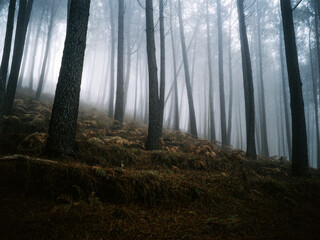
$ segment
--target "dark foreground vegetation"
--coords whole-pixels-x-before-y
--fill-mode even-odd
[[[49,159],[44,151],[47,138],[52,99],[46,95],[41,103],[32,98],[18,93],[14,106],[13,115],[4,119],[4,136],[1,140],[0,177],[0,239],[320,239],[320,176],[318,171],[310,169],[310,176],[306,178],[292,177],[290,163],[276,158],[260,158],[256,161],[247,160],[244,152],[214,145],[205,140],[197,140],[187,133],[165,131],[160,143],[163,150],[155,151],[144,151],[144,145],[147,135],[147,127],[133,122],[126,122],[121,130],[114,130],[112,121],[104,113],[90,107],[82,106],[79,113],[77,139],[78,154],[74,160]]]

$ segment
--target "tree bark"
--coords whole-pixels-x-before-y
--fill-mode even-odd
[[[156,51],[154,33],[153,5],[153,0],[146,0],[146,20],[147,50],[148,60],[149,82],[149,116],[148,133],[147,140],[145,146],[146,150],[154,150],[159,149],[159,140],[160,136],[159,132],[159,110],[158,87],[157,65],[156,58]]]
[[[237,0],[238,11],[241,48],[242,61],[243,75],[244,91],[245,101],[246,123],[247,148],[246,153],[247,157],[251,158],[256,159],[255,131],[255,113],[254,92],[253,83],[252,70],[247,33],[245,20],[244,7],[244,0]]]
[[[283,28],[287,63],[287,67],[289,80],[290,94],[291,104],[292,126],[292,174],[299,176],[303,176],[307,174],[308,170],[308,151],[307,138],[305,117],[303,96],[302,93],[302,86],[298,61],[295,33],[292,12],[291,4],[290,0],[280,0],[281,6]]]
[[[5,97],[4,114],[9,115],[12,110],[14,100],[21,64],[23,53],[28,25],[33,4],[33,0],[28,0],[28,2],[25,0],[20,0],[19,11],[18,15],[16,31],[14,47],[12,61],[10,74],[6,92]]]
[[[231,35],[232,31],[231,18],[232,14],[232,8],[231,6],[229,21],[229,33],[228,46],[229,44],[228,51],[228,55],[229,73],[229,99],[228,118],[228,124],[227,133],[228,145],[231,145],[231,141],[232,123],[232,118],[233,100],[233,76],[232,57],[232,39]]]
[[[10,2],[8,12],[6,31],[4,46],[1,64],[0,71],[0,134],[2,133],[3,127],[3,115],[4,99],[8,70],[11,48],[13,31],[14,21],[15,10],[16,0],[10,0]]]
[[[84,56],[86,45],[86,41],[90,4],[90,0],[71,0],[70,13],[67,25],[67,31],[63,55],[61,67],[56,91],[49,128],[49,136],[46,148],[47,153],[54,156],[66,158],[75,156],[75,138],[77,122],[79,104],[81,80],[82,76]]]

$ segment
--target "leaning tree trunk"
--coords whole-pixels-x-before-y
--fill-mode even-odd
[[[146,22],[147,44],[148,65],[149,75],[149,120],[147,142],[146,140],[145,148],[148,150],[154,150],[159,149],[159,140],[160,136],[159,131],[159,111],[158,88],[158,81],[157,70],[156,55],[156,51],[154,33],[153,5],[153,0],[146,0]]]
[[[308,171],[308,151],[307,138],[305,117],[303,96],[302,91],[302,84],[300,74],[297,51],[295,33],[294,27],[293,16],[290,0],[280,0],[281,7],[284,36],[286,55],[288,75],[289,79],[290,95],[291,104],[292,120],[292,172],[294,175],[301,176],[306,175]]]
[[[210,30],[209,11],[208,0],[206,2],[207,6],[206,7],[207,11],[206,13],[207,41],[207,49],[208,61],[209,89],[209,110],[210,116],[209,114],[210,122],[210,141],[215,144],[216,140],[215,124],[214,113],[214,95],[213,82],[212,55],[212,51],[210,37]]]
[[[49,136],[46,148],[48,154],[64,158],[75,156],[75,138],[77,122],[79,103],[81,80],[82,76],[84,56],[86,45],[86,40],[89,14],[90,4],[90,0],[71,0],[70,12],[67,25],[67,31],[63,55],[61,67],[53,106],[49,129]]]
[[[124,0],[119,0],[118,21],[118,56],[117,61],[118,59],[117,68],[117,84],[116,97],[115,114],[114,118],[115,122],[115,126],[121,128],[123,124],[124,111],[123,107],[124,103],[124,94],[123,90],[124,80]]]
[[[12,110],[19,75],[21,64],[23,53],[28,25],[33,4],[33,0],[28,0],[28,2],[25,0],[20,0],[19,11],[18,15],[16,31],[14,47],[12,61],[10,74],[6,92],[5,96],[4,109],[4,114],[10,114]]]
[[[192,90],[190,80],[190,76],[188,59],[186,46],[184,33],[184,29],[182,17],[182,13],[181,0],[178,0],[178,8],[179,22],[180,28],[181,42],[184,65],[185,73],[185,78],[187,91],[189,107],[190,122],[191,132],[192,135],[197,138],[198,137],[196,121],[194,105],[193,98]]]
[[[246,155],[250,158],[256,159],[255,129],[255,115],[254,92],[252,72],[252,69],[248,41],[246,27],[244,9],[244,0],[237,0],[238,11],[241,48],[242,61],[243,75],[244,91],[245,101],[246,123],[246,127],[247,145]]]
[[[4,45],[2,58],[0,70],[0,134],[2,133],[3,127],[3,115],[4,99],[6,84],[9,60],[10,56],[12,39],[13,31],[14,20],[15,10],[16,0],[10,0],[10,1],[7,20],[6,33]]]
[[[224,78],[223,57],[223,44],[222,27],[221,6],[221,0],[217,0],[217,12],[218,32],[218,44],[219,52],[218,50],[219,66],[219,80],[220,110],[221,128],[222,146],[224,146],[228,145],[229,140],[227,139],[226,120],[225,98],[224,85]]]

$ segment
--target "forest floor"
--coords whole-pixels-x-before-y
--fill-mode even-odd
[[[35,101],[24,94],[19,93],[15,101],[13,115],[5,118],[5,134],[0,140],[0,239],[246,239],[320,239],[320,175],[318,171],[310,169],[310,176],[306,178],[297,178],[290,175],[290,163],[273,158],[252,161],[247,159],[242,151],[211,144],[205,140],[196,140],[191,135],[179,132],[165,131],[161,142],[163,150],[149,152],[144,150],[147,129],[145,125],[132,122],[125,123],[123,130],[113,130],[111,119],[107,118],[105,113],[89,107],[82,107],[79,113],[77,138],[78,153],[74,160],[48,159],[42,154],[46,141],[52,99],[46,96],[42,102]]]

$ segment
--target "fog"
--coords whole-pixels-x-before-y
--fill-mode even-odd
[[[283,94],[287,92],[287,106],[290,111],[290,96],[286,67],[282,76],[280,48],[284,52],[284,43],[281,35],[282,27],[280,6],[278,0],[245,0],[246,22],[253,76],[255,105],[256,139],[257,153],[263,155],[263,114],[262,109],[264,104],[266,121],[268,156],[284,156],[289,159],[289,150],[286,130],[291,128],[290,116],[289,128],[286,127],[285,104]],[[197,128],[199,137],[212,140],[209,129],[215,127],[216,141],[222,142],[221,126],[221,111],[219,81],[219,39],[216,1],[208,0],[208,9],[206,0],[182,0],[182,14],[185,34]],[[115,103],[117,63],[118,0],[91,0],[90,13],[81,86],[81,103],[90,104],[108,113]],[[50,44],[46,63],[42,94],[55,94],[64,49],[67,21],[67,0],[34,0],[27,32],[19,78],[18,87],[37,91],[47,45]],[[125,105],[125,120],[148,123],[148,62],[147,58],[145,0],[125,0],[124,29],[124,90],[127,100]],[[230,145],[234,148],[246,150],[246,118],[237,4],[235,0],[222,0],[221,4],[224,96],[227,121],[230,114],[229,109],[232,105]],[[314,102],[319,100],[319,64],[317,58],[314,7],[311,1],[302,1],[293,12],[297,39],[299,62],[303,87],[308,139],[309,165],[317,168],[317,137],[315,115]],[[177,0],[166,0],[164,8],[164,15],[166,62],[165,104],[163,121],[165,129],[174,129],[174,103],[175,99],[174,86],[175,77],[173,52],[175,57],[178,92],[179,129],[186,132],[190,131],[189,108],[180,38]],[[0,5],[0,52],[2,56],[4,46],[9,0],[1,0]],[[159,2],[154,0],[154,16],[157,63],[160,70]],[[210,91],[213,97],[214,109],[214,126],[210,125],[209,101]],[[213,84],[210,90],[208,62],[209,54],[212,59],[212,72]],[[206,17],[209,21],[210,51],[208,51]],[[316,78],[316,100],[313,93],[314,88],[312,77]],[[50,28],[52,22],[52,35],[48,38]],[[293,7],[300,1],[293,0]]]

